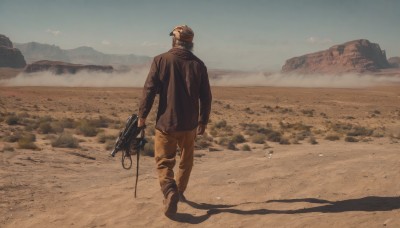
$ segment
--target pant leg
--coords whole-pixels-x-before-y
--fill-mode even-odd
[[[175,165],[176,161],[175,159],[177,147],[177,141],[175,135],[162,132],[156,129],[155,134],[155,158],[157,171],[162,192],[166,195],[171,188],[176,189],[176,184],[174,178],[174,174],[173,169]]]
[[[177,141],[178,145],[181,150],[180,160],[178,173],[176,177],[176,181],[178,188],[179,192],[183,192],[186,190],[189,179],[192,169],[193,165],[194,153],[194,145],[197,132],[197,129],[195,129],[191,131],[180,132],[177,136]]]

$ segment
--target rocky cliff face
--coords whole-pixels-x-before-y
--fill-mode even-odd
[[[391,66],[391,67],[396,68],[400,68],[400,57],[392,57],[388,59],[388,61]]]
[[[0,34],[0,67],[21,68],[25,67],[26,63],[24,57],[18,49],[14,48],[12,43],[9,38],[5,36]]]
[[[83,70],[90,71],[98,71],[102,72],[111,73],[113,72],[113,67],[111,66],[93,65],[88,65],[74,64],[57,61],[53,61],[41,60],[43,61],[38,61],[28,65],[23,72],[27,73],[31,73],[45,71],[50,71],[54,73],[55,74],[74,74],[78,72]]]
[[[361,39],[334,46],[326,50],[289,59],[282,68],[282,72],[309,73],[336,73],[357,72],[359,73],[371,71],[373,72],[382,69],[391,67],[386,58],[386,54],[384,50],[381,50],[379,45],[364,39]]]

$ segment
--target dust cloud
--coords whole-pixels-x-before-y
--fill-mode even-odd
[[[212,86],[261,86],[284,87],[318,87],[341,88],[357,88],[374,86],[379,85],[388,85],[396,83],[400,83],[400,77],[396,76],[347,74],[341,75],[307,75],[274,73],[270,74],[262,73],[245,73],[223,74],[210,78],[210,82]],[[50,72],[41,72],[28,74],[24,73],[20,74],[15,78],[0,80],[0,85],[7,86],[48,86],[71,87],[142,87],[146,79],[149,68],[139,68],[123,73],[107,73],[82,71],[76,74],[70,75],[56,75]]]
[[[146,79],[148,71],[148,68],[140,68],[128,72],[120,73],[93,72],[85,71],[81,71],[75,74],[69,74],[57,75],[49,71],[45,72],[27,73],[22,73],[15,77],[10,79],[0,80],[0,85],[9,86],[45,86],[68,87],[142,87]]]
[[[400,77],[392,76],[382,76],[362,74],[354,74],[332,75],[325,74],[323,75],[311,74],[313,75],[290,74],[272,73],[273,74],[260,73],[246,74],[225,75],[221,75],[217,78],[212,80],[211,84],[215,86],[261,86],[284,87],[303,87],[308,88],[312,87],[343,88],[358,88],[382,85],[388,85],[396,83],[400,83]]]

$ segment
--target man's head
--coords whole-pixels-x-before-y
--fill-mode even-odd
[[[192,29],[186,25],[179,25],[181,26],[176,26],[170,34],[170,36],[173,36],[172,45],[174,47],[183,48],[188,50],[192,50],[193,48],[193,40],[194,34]]]

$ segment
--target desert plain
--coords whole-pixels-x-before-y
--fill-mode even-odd
[[[170,220],[162,214],[162,195],[159,188],[151,146],[151,139],[154,133],[155,104],[148,120],[147,137],[150,142],[141,157],[138,190],[138,198],[133,198],[135,169],[123,170],[120,163],[120,153],[113,159],[109,155],[114,141],[126,118],[137,111],[141,95],[141,88],[17,87],[0,87],[1,116],[0,121],[0,227],[187,227],[193,225],[200,227],[400,227],[400,84],[357,88],[236,87],[213,87],[213,101],[211,119],[205,135],[197,138],[195,156],[195,164],[186,194],[188,203],[179,203],[177,218]]]

